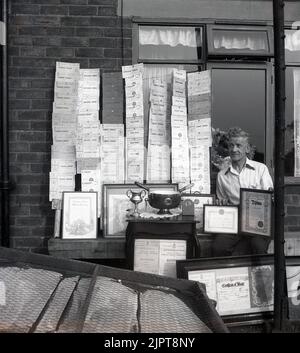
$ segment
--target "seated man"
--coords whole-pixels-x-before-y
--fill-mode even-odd
[[[219,204],[223,204],[238,205],[240,201],[240,188],[245,188],[269,190],[273,190],[273,182],[266,165],[248,159],[247,155],[250,151],[249,138],[248,134],[237,127],[229,129],[228,134],[229,139],[228,148],[231,161],[231,166],[224,169],[219,172],[217,178],[217,187],[216,191]],[[269,245],[270,239],[259,235],[255,236],[227,234],[217,234],[212,245],[213,256],[221,256],[242,255],[259,254],[266,253]]]

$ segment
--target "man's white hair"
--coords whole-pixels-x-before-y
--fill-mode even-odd
[[[249,134],[243,130],[239,127],[233,127],[228,130],[228,134],[227,134],[229,139],[239,137],[245,138],[249,144]]]

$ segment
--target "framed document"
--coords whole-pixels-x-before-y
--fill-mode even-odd
[[[203,229],[204,233],[217,233],[238,234],[239,227],[238,226],[239,217],[238,216],[238,206],[230,206],[204,205],[204,225]]]
[[[176,278],[176,260],[187,259],[187,241],[183,239],[164,239],[140,238],[134,240],[134,271],[138,271],[172,277]]]
[[[102,216],[103,223],[102,225],[104,237],[125,237],[125,233],[127,225],[127,218],[133,210],[134,206],[126,194],[127,190],[138,191],[144,190],[133,184],[103,184],[103,218]],[[155,189],[160,189],[176,191],[178,190],[178,184],[147,184],[144,186]],[[144,200],[138,205],[138,211],[142,212],[146,211],[146,204]],[[148,206],[147,210],[151,207]]]
[[[252,189],[240,188],[240,233],[243,234],[253,235],[272,236],[272,198],[273,192],[269,191]]]
[[[98,223],[97,212],[97,192],[63,192],[63,215],[62,238],[65,239],[93,239],[97,238]]]
[[[273,315],[274,279],[274,259],[273,255],[252,255],[248,256],[223,257],[215,258],[205,258],[181,260],[176,261],[177,277],[192,280],[198,281],[205,284],[208,297],[218,302],[216,308],[223,321],[229,326],[239,325],[242,323],[247,324],[260,323],[267,319],[272,319]],[[287,282],[289,305],[290,312],[300,317],[300,311],[295,311],[299,305],[297,297],[299,294],[298,288],[300,277],[300,256],[296,257],[286,257]]]
[[[194,205],[194,215],[196,222],[197,220],[196,229],[202,232],[203,230],[203,206],[206,205],[213,205],[215,202],[215,195],[211,194],[198,194],[194,193],[190,194],[185,193],[181,195],[181,197],[182,203],[188,200],[190,200]]]
[[[176,278],[176,260],[182,260],[193,257],[194,240],[191,236],[182,234],[174,234],[176,235],[168,234],[161,235],[155,234],[132,234],[127,239],[126,249],[129,268],[135,271],[163,275]]]

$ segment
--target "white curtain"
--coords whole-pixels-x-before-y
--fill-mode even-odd
[[[300,30],[295,30],[297,31],[285,31],[285,36],[286,34],[285,41],[285,49],[289,50],[290,51],[299,51],[300,49]]]
[[[139,29],[139,45],[168,45],[172,47],[176,47],[180,44],[184,46],[191,47],[197,47],[196,39],[196,35],[195,28],[180,28],[176,27],[172,28],[169,27],[165,29],[159,28],[155,29],[152,27],[145,27],[141,26]]]
[[[243,50],[241,49],[260,50],[268,50],[267,43],[264,39],[255,34],[247,34],[237,33],[233,37],[232,33],[227,35],[219,33],[214,37],[214,48],[217,49],[223,48],[228,49],[238,49]]]

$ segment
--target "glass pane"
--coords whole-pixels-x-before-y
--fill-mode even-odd
[[[295,153],[294,144],[294,70],[299,70],[299,68],[293,67],[286,67],[286,98],[287,96],[285,107],[285,122],[286,126],[285,143],[285,176],[294,176],[294,151]]]
[[[194,60],[196,61],[200,59],[202,55],[202,28],[188,27],[160,26],[139,26],[139,59],[176,60]]]
[[[285,33],[285,61],[288,63],[294,63],[299,62],[300,64],[300,30],[286,30]]]
[[[268,36],[266,31],[260,31],[238,30],[231,30],[217,29],[213,29],[213,45],[214,49],[222,51],[225,50],[232,50],[261,51],[269,51]]]
[[[250,134],[250,143],[256,146],[255,160],[265,162],[265,131],[266,109],[266,74],[265,70],[246,69],[222,69],[214,68],[212,71],[212,93],[213,97],[212,116],[212,126],[221,130],[226,131],[231,127],[238,126]]]

